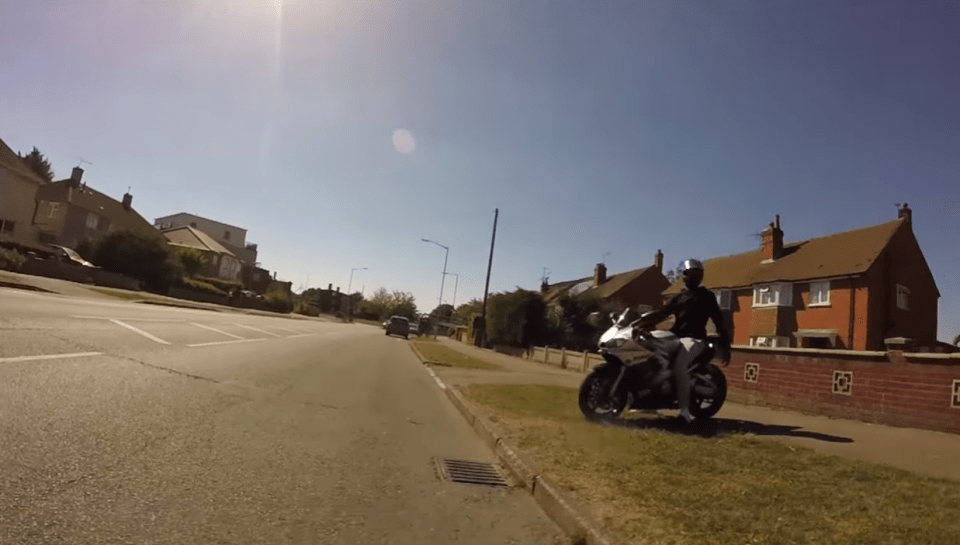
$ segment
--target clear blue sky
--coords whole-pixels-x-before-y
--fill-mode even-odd
[[[787,240],[804,239],[895,219],[895,203],[910,202],[917,236],[941,291],[939,338],[949,341],[960,329],[960,14],[946,2],[542,0],[192,0],[153,2],[0,1],[0,131],[14,150],[42,149],[62,177],[83,157],[90,185],[118,198],[131,186],[136,209],[148,219],[184,211],[247,228],[264,266],[295,285],[347,287],[351,267],[369,267],[354,277],[354,287],[368,293],[380,286],[412,292],[423,311],[436,306],[445,251],[420,239],[430,238],[450,247],[448,271],[459,274],[457,303],[482,296],[494,210],[501,209],[490,291],[538,287],[545,266],[552,281],[588,276],[604,254],[611,273],[648,265],[659,247],[670,266],[687,257],[707,258],[750,250],[759,243],[753,236],[779,213]],[[400,154],[391,139],[398,128],[411,132],[416,148]],[[453,298],[453,277],[443,293],[446,303]]]

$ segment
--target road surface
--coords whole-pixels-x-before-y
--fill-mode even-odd
[[[171,544],[386,543],[562,543],[560,531],[522,490],[445,482],[437,478],[434,457],[494,462],[494,457],[450,405],[404,341],[369,326],[172,308],[0,289],[0,544],[167,543]]]

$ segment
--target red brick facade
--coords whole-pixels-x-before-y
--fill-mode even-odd
[[[724,369],[729,385],[729,399],[736,402],[784,407],[826,415],[891,425],[960,433],[960,355],[906,354],[897,351],[865,353],[832,351],[740,347],[733,350],[731,364]]]

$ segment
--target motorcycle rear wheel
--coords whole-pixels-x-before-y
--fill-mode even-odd
[[[691,396],[690,412],[698,419],[707,419],[712,417],[718,413],[726,399],[727,393],[727,383],[726,378],[722,370],[715,366],[711,365],[709,370],[711,379],[716,386],[716,394],[710,398],[699,394],[693,389]]]
[[[579,408],[588,421],[608,421],[616,419],[622,413],[627,403],[626,398],[618,400],[611,400],[610,390],[616,378],[616,374],[591,372],[585,379],[581,385],[579,392]]]

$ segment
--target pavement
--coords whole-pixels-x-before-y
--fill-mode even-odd
[[[960,452],[960,435],[908,428],[902,428],[800,413],[793,411],[739,404],[727,401],[714,419],[693,432],[703,436],[721,436],[731,433],[749,433],[795,446],[807,447],[822,453],[890,466],[929,476],[960,480],[960,464],[955,462]],[[437,366],[432,369],[442,382],[454,386],[473,384],[540,384],[579,388],[585,374],[474,347],[448,338],[439,338],[444,345],[467,355],[501,366],[503,371],[475,370]],[[674,416],[671,411],[661,411],[665,415]]]
[[[119,299],[136,303],[205,310],[263,316],[284,316],[291,319],[333,321],[331,317],[309,317],[297,314],[283,314],[253,309],[246,309],[210,303],[191,301],[140,291],[135,291],[90,285],[64,280],[24,274],[7,271],[0,271],[0,287],[55,294],[65,296],[99,300],[115,300]]]
[[[35,544],[141,543],[146,544],[264,543],[397,544],[448,543],[480,544],[570,543],[561,530],[522,489],[455,483],[439,478],[434,460],[441,458],[497,463],[496,455],[474,433],[403,340],[366,325],[288,319],[146,305],[127,302],[0,288],[0,543]]]

